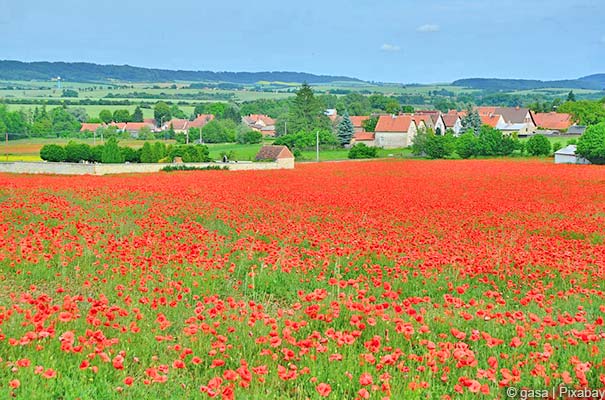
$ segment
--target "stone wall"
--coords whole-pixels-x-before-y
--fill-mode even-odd
[[[215,163],[194,163],[172,164],[162,164],[158,163],[150,164],[95,164],[73,163],[31,162],[8,162],[4,163],[0,162],[0,173],[46,174],[69,175],[99,175],[133,173],[151,173],[158,172],[163,168],[169,165],[181,165],[202,168],[212,166],[217,166],[222,167],[227,166],[229,170],[237,171],[248,170],[261,170],[290,169],[294,168],[294,159],[281,159],[275,162],[247,162]]]

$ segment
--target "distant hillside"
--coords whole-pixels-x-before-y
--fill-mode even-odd
[[[115,65],[101,65],[89,63],[41,62],[33,62],[29,63],[17,61],[0,60],[0,80],[49,80],[58,76],[67,81],[82,82],[105,82],[113,80],[129,82],[170,82],[174,81],[211,82],[228,82],[242,84],[253,84],[260,81],[278,82],[292,82],[316,84],[344,81],[362,82],[354,78],[338,76],[327,76],[296,72],[225,72],[169,70],[144,68],[125,65],[121,66]]]
[[[474,78],[457,80],[453,82],[454,86],[485,90],[502,91],[527,90],[550,88],[563,88],[578,89],[601,90],[605,90],[605,74],[596,74],[573,80],[543,81],[539,80],[505,79],[496,79]]]

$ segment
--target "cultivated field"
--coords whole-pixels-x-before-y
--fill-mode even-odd
[[[249,399],[348,399],[505,398],[505,387],[547,388],[556,386],[601,388],[605,383],[605,289],[605,184],[602,168],[522,160],[476,160],[468,161],[379,161],[299,165],[292,171],[243,172],[205,171],[112,177],[0,176],[0,397],[26,399],[198,398]]]

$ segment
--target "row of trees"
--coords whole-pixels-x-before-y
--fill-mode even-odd
[[[147,163],[170,162],[179,156],[184,162],[206,162],[210,161],[208,146],[200,145],[167,145],[161,142],[145,142],[142,148],[136,149],[126,146],[120,146],[117,138],[111,137],[104,145],[91,146],[87,144],[71,141],[64,146],[53,144],[44,145],[40,151],[40,156],[43,160],[51,162],[69,162],[78,163],[82,162],[101,163],[122,163],[126,162],[135,163]]]
[[[550,154],[552,147],[550,141],[542,135],[532,136],[525,144],[517,138],[509,135],[503,135],[502,132],[487,125],[482,125],[477,132],[470,130],[456,138],[450,131],[443,135],[437,135],[429,130],[420,130],[413,139],[412,151],[416,155],[424,156],[435,159],[451,157],[455,152],[460,158],[510,156],[516,151],[520,154],[528,154],[534,156],[546,156]]]
[[[13,111],[9,111],[6,105],[0,103],[0,133],[9,132],[14,138],[31,136],[36,137],[47,136],[54,133],[57,137],[62,136],[68,133],[80,130],[82,120],[86,119],[86,113],[84,109],[80,108],[57,107],[47,111],[45,105],[39,108],[35,107],[33,111],[25,111],[21,110]]]

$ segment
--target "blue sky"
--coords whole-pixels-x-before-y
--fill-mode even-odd
[[[311,0],[292,2],[281,0],[244,1],[240,0],[205,1],[201,0],[0,0],[0,58],[27,61],[77,61],[174,69],[229,71],[254,71],[281,70],[352,76],[367,80],[408,83],[446,82],[465,77],[490,77],[536,79],[555,79],[572,78],[605,71],[605,5],[602,0],[429,0],[417,1],[375,0]]]

